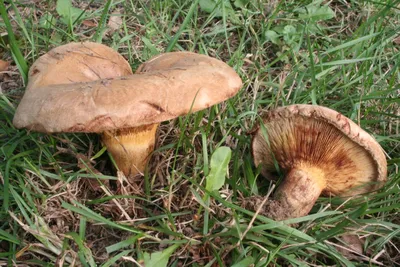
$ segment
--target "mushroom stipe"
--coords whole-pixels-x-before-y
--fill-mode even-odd
[[[120,170],[127,176],[138,174],[141,174],[145,168],[150,156],[154,149],[155,145],[155,140],[158,124],[151,124],[153,125],[148,125],[120,130],[110,131],[106,131],[101,135],[103,143],[106,145],[107,149],[112,155]]]
[[[261,213],[276,220],[282,220],[307,215],[320,195],[348,197],[369,192],[380,188],[386,180],[386,159],[382,149],[375,139],[368,134],[352,121],[336,111],[321,106],[303,105],[292,105],[273,110],[263,115],[262,125],[257,125],[252,132],[252,151],[255,165],[260,166],[262,175],[271,180],[278,180],[277,173],[281,172],[284,176],[283,180],[278,187],[273,198],[263,209]],[[260,197],[252,197],[243,202],[246,207],[255,210],[262,201]]]

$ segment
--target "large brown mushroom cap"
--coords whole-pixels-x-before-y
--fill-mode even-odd
[[[98,43],[88,42],[82,43],[70,43],[57,47],[40,57],[34,62],[29,71],[29,81],[26,90],[29,90],[49,85],[60,84],[67,84],[79,82],[88,82],[97,80],[125,76],[133,73],[129,64],[118,52],[107,46]]]
[[[203,55],[187,52],[171,52],[157,57],[140,67],[138,74],[112,79],[104,79],[91,82],[45,86],[36,86],[35,90],[27,90],[16,112],[13,123],[18,128],[24,127],[32,130],[44,132],[103,132],[109,130],[136,127],[143,125],[156,123],[174,118],[178,116],[206,108],[229,98],[236,94],[242,85],[241,80],[234,70],[224,63],[216,59]]]
[[[262,168],[262,174],[266,177],[273,179],[276,172],[275,161],[284,174],[292,169],[308,169],[318,173],[316,176],[323,176],[321,181],[325,195],[332,195],[347,196],[369,192],[380,187],[386,179],[387,173],[386,160],[382,149],[375,139],[350,120],[343,115],[326,107],[307,105],[293,105],[276,109],[266,113],[263,117],[265,131],[260,127],[254,130],[254,135],[252,145],[253,155],[256,167],[261,164]]]

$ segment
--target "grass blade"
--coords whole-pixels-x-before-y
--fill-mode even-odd
[[[28,72],[28,66],[23,55],[22,54],[17,41],[14,35],[14,33],[8,16],[4,2],[4,0],[0,0],[0,13],[6,27],[6,28],[10,42],[11,51],[18,68],[22,76],[25,83],[27,82]]]
[[[197,7],[199,2],[199,0],[194,0],[184,20],[176,34],[173,37],[168,44],[166,50],[165,48],[165,52],[171,52],[174,48],[180,36],[185,29],[189,23],[192,17],[194,11]]]

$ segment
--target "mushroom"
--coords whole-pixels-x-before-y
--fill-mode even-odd
[[[13,123],[16,127],[48,133],[65,132],[90,132],[101,133],[102,140],[114,158],[119,169],[127,176],[142,173],[154,148],[156,130],[159,123],[183,115],[201,110],[223,101],[235,95],[242,85],[241,79],[231,67],[221,61],[207,56],[189,52],[171,52],[157,56],[141,65],[135,74],[123,73],[126,76],[114,75],[118,78],[100,76],[94,81],[81,81],[82,77],[75,78],[77,65],[82,64],[96,74],[97,66],[87,66],[89,61],[77,62],[72,66],[69,62],[61,76],[68,76],[68,79],[62,79],[62,84],[46,82],[34,82],[35,87],[29,85],[16,111]],[[57,68],[63,70],[62,66],[65,60],[55,61]],[[30,76],[35,75],[34,67],[36,62],[30,72]],[[48,64],[45,69],[52,69],[52,65]],[[71,75],[66,74],[71,70]],[[121,62],[121,66],[127,65]]]
[[[277,220],[299,217],[307,215],[320,195],[348,197],[369,192],[378,189],[386,180],[387,172],[386,159],[382,149],[375,139],[344,115],[326,107],[309,105],[291,105],[273,110],[262,116],[262,125],[257,125],[252,133],[252,152],[255,165],[261,167],[261,174],[268,179],[277,180],[280,172],[284,177],[274,194],[273,199],[262,208],[262,214]],[[245,201],[245,206],[255,208],[260,202],[258,197]]]

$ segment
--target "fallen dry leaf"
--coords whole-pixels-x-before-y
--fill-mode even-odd
[[[119,29],[122,25],[122,21],[121,14],[119,10],[115,10],[117,11],[112,12],[109,19],[108,24],[107,24],[109,28],[111,31],[115,31]]]
[[[400,45],[400,36],[396,37],[393,41],[395,44]]]
[[[347,245],[347,247],[358,253],[362,254],[363,252],[363,243],[366,242],[358,237],[360,236],[350,234],[346,234],[341,236],[342,241]]]
[[[82,24],[88,27],[97,27],[98,25],[96,21],[92,20],[86,20],[82,21]]]
[[[0,72],[5,71],[7,70],[10,63],[6,61],[2,60],[0,60]]]
[[[340,237],[340,238],[343,243],[341,244],[343,247],[336,248],[342,255],[348,259],[357,259],[356,255],[364,255],[363,250],[363,243],[366,241],[361,239],[360,240],[359,236],[352,234],[345,234]]]

